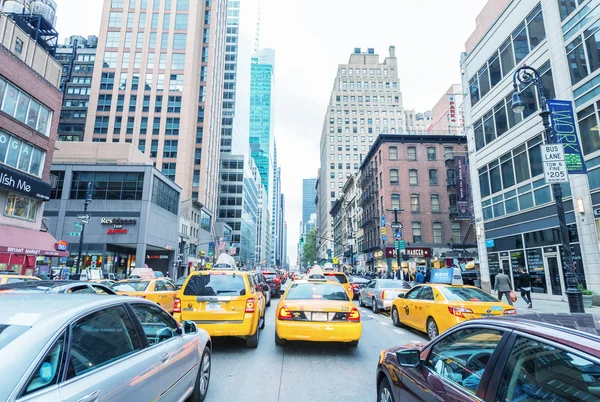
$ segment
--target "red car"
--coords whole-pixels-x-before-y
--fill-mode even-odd
[[[600,401],[600,335],[597,316],[590,314],[527,314],[514,317],[472,320],[458,325],[427,344],[413,344],[381,351],[377,371],[377,400],[382,402],[417,401],[500,401],[520,402],[542,400],[555,401]]]

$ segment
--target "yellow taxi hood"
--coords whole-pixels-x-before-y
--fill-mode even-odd
[[[329,312],[350,311],[354,305],[351,301],[340,301],[319,299],[305,300],[285,300],[285,299],[280,302],[280,307],[284,306],[291,310],[304,311],[318,311]]]

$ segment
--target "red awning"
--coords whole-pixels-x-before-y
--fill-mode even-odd
[[[57,241],[50,233],[9,226],[0,226],[0,253],[6,253],[20,255],[61,256],[61,257],[68,256],[68,251],[56,251],[56,245]]]

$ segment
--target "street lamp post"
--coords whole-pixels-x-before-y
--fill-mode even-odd
[[[84,237],[84,233],[86,225],[85,220],[82,224],[82,227],[80,235],[79,244],[77,264],[77,273],[81,273],[82,267],[81,260],[82,256],[82,252]],[[92,201],[92,183],[88,181],[88,184],[85,201],[84,202],[84,214],[87,214],[87,210],[89,205]]]
[[[404,211],[404,209],[401,209],[396,208],[392,209],[387,209],[387,211],[390,211],[394,213],[394,221],[393,223],[395,227],[394,228],[394,235],[396,238],[396,233],[400,232],[400,227],[401,222],[398,221],[398,213]],[[397,268],[399,271],[401,268],[400,249],[396,250]],[[396,240],[395,237],[394,240]]]
[[[563,202],[562,189],[560,184],[554,183],[552,188],[556,206],[559,225],[559,234],[562,248],[565,257],[564,266],[566,272],[567,286],[566,292],[571,313],[584,313],[582,294],[578,288],[570,245]],[[546,144],[550,144],[554,143],[550,121],[550,112],[547,105],[547,101],[544,95],[544,88],[538,71],[532,67],[526,66],[522,66],[516,70],[513,76],[513,80],[514,92],[512,98],[512,108],[515,113],[519,113],[523,112],[525,108],[525,104],[519,92],[519,86],[522,85],[534,84],[537,90],[541,108],[540,116],[544,127],[544,135]]]

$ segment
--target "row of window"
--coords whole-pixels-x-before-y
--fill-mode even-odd
[[[73,172],[73,176],[71,186],[70,199],[85,199],[88,187],[88,183],[92,182],[92,198],[98,200],[142,200],[144,181],[144,173],[140,172],[132,172],[128,173],[120,172]],[[60,198],[62,193],[62,183],[64,176],[64,172],[53,172],[52,174],[59,178],[57,182],[56,191],[53,192],[53,197]]]
[[[373,96],[367,95],[360,95],[356,96],[352,95],[350,96],[346,95],[340,96],[342,95],[336,95],[336,102],[339,103],[343,100],[344,104],[347,104],[349,100],[352,102],[357,102],[362,103],[364,98],[364,103],[378,103],[379,98],[381,104],[387,103],[390,104],[394,103],[395,104],[399,103],[399,96],[383,96],[371,95]]]
[[[143,63],[143,54],[140,52],[131,53],[127,52],[126,53],[122,53],[121,68],[124,69],[131,67],[138,69],[142,68]],[[119,52],[108,51],[104,53],[103,64],[103,68],[117,68],[118,64],[118,60]],[[171,70],[184,70],[185,66],[185,53],[172,53],[170,66]],[[145,63],[147,70],[153,70],[155,66],[156,53],[147,53],[146,63]],[[166,69],[167,63],[167,53],[158,53],[158,66],[160,70]],[[130,63],[131,59],[131,54],[133,54],[133,63]]]
[[[354,144],[358,142],[358,136],[353,136],[352,140],[353,140]],[[360,142],[364,143],[367,137],[363,136],[360,137]],[[330,138],[330,142],[334,142],[336,138],[335,136],[331,135]],[[342,136],[337,136],[337,140],[338,142],[342,142],[343,138]],[[369,143],[373,142],[373,136],[368,136],[368,139]],[[345,136],[345,142],[350,142],[350,136]]]
[[[424,239],[422,232],[422,222],[412,222],[411,225],[412,243],[419,243],[428,242],[430,240],[435,244],[440,244],[444,242],[443,229],[443,224],[440,222],[436,222],[432,223],[432,239]],[[451,241],[454,243],[458,243],[462,242],[460,223],[454,221],[451,225]],[[372,244],[378,239],[379,235],[376,230],[369,233],[367,240],[368,244]],[[408,236],[404,236],[405,240]]]
[[[168,96],[166,108],[167,113],[181,113],[182,98],[181,96]],[[97,111],[109,112],[112,106],[113,95],[102,93],[98,97]],[[157,95],[154,100],[154,113],[161,113],[163,108],[163,95]],[[146,113],[150,112],[151,106],[151,95],[145,95],[142,99],[142,112]],[[125,95],[123,94],[117,96],[116,107],[117,112],[121,112],[124,110],[125,100]],[[137,95],[130,95],[128,111],[135,112],[137,105]]]
[[[367,76],[367,72],[370,76],[378,75],[382,75],[387,76],[388,74],[388,69],[384,69],[376,68],[378,69],[369,68],[371,69],[363,68],[362,69],[362,75]],[[357,76],[361,75],[361,69],[357,67],[358,68],[348,68],[346,71],[346,68],[341,68],[341,72],[342,76],[347,74],[351,76],[353,75]]]
[[[376,81],[371,81],[369,86],[369,81],[364,81],[364,83],[360,81],[355,81],[357,82],[352,81],[348,82],[343,80],[341,83],[341,89],[345,90],[346,89],[381,89],[379,90],[388,89],[397,89],[397,82],[391,82],[387,81],[385,82],[381,81],[375,82]]]
[[[25,124],[44,135],[48,137],[52,118],[52,111],[34,99],[26,93],[2,78],[0,78],[0,110],[3,112]]]
[[[541,4],[538,4],[534,9],[491,56],[488,60],[469,81],[471,105],[473,106],[482,98],[497,84],[512,71],[515,66],[521,64],[522,60],[542,41],[545,39],[545,30]]]
[[[600,20],[598,20],[581,34],[577,36],[574,40],[567,44],[566,49],[567,57],[569,61],[569,66],[571,79],[573,86],[577,83],[600,68]]]
[[[539,108],[540,102],[535,85],[531,84],[520,91],[526,109],[521,113],[515,113],[512,109],[512,89],[510,94],[489,110],[473,123],[476,149],[479,150],[483,148],[505,133],[513,127],[536,112]],[[548,99],[553,99],[555,95],[552,73],[549,62],[547,62],[539,69],[545,93],[544,96]]]
[[[136,43],[135,47],[139,49],[156,49],[157,33],[149,33],[149,44],[145,46],[145,32],[138,32],[136,38]],[[106,48],[119,48],[121,41],[121,33],[118,31],[108,31],[106,39]],[[172,35],[173,40],[172,43],[172,50],[186,50],[187,34],[183,33],[176,33]],[[160,48],[163,49],[168,49],[169,37],[169,33],[162,33],[161,37]],[[124,36],[124,48],[130,48],[131,46],[132,32],[126,32]]]
[[[169,117],[165,119],[164,133],[168,136],[177,136],[180,132],[180,118],[173,118]],[[94,134],[108,134],[110,116],[96,116],[94,127]],[[162,127],[160,117],[154,117],[152,128],[152,135],[159,135]],[[135,128],[135,117],[128,117],[126,123],[126,134],[134,134]],[[139,134],[143,135],[147,134],[148,128],[148,117],[141,117],[139,130]],[[122,123],[122,116],[116,116],[114,123],[113,134],[117,135],[121,133]]]
[[[336,114],[339,115],[343,114],[347,116],[351,114],[353,115],[357,115],[357,109],[348,110],[350,109],[330,109],[330,114],[332,115]],[[386,115],[394,116],[395,114],[393,109],[389,110],[381,110],[381,114],[385,116]],[[370,108],[366,110],[366,115],[379,115],[380,112],[377,108],[373,112]],[[365,115],[365,109],[358,109],[358,115]],[[402,115],[402,113],[398,111],[398,115]],[[402,119],[401,121],[399,117],[399,123],[401,123]]]
[[[15,194],[9,194],[4,209],[4,216],[31,221],[37,221],[37,215],[41,201]]]
[[[12,136],[5,132],[0,131],[0,163],[40,178],[42,175],[46,152],[19,138]]]
[[[337,124],[342,124],[342,120],[346,125],[352,124],[355,125],[359,124],[359,120],[355,117],[351,120],[347,116],[343,121],[342,118],[337,118]],[[377,125],[383,124],[384,126],[388,126],[388,118],[379,119],[381,118],[376,118],[374,122]],[[369,117],[366,121],[364,118],[360,118],[360,125],[365,125],[365,121],[369,125],[373,125],[373,119]],[[391,118],[389,121],[390,125],[396,125],[396,122],[394,118]],[[335,124],[335,119],[330,117],[330,123],[331,125]],[[402,124],[402,120],[398,118],[398,124],[400,125]]]
[[[140,82],[140,74],[133,73],[131,79],[131,91],[137,91],[141,85],[143,91],[150,91],[154,88],[157,92],[161,92],[165,90],[165,85],[168,81],[168,91],[173,92],[182,92],[184,76],[183,74],[170,74],[167,82],[165,78],[165,74],[158,74],[156,84],[153,86],[153,74],[149,73],[145,74],[145,81]],[[100,88],[102,90],[113,90],[114,86],[114,77],[115,73],[109,72],[102,73]],[[127,90],[128,85],[128,72],[124,72],[120,74],[119,89],[121,91]],[[89,94],[89,87],[87,91]]]
[[[124,13],[119,11],[111,11],[109,17],[108,28],[123,28],[123,21]],[[189,14],[185,13],[176,13],[174,29],[177,30],[187,30]],[[125,27],[127,29],[131,29],[135,27],[135,12],[128,12]],[[142,11],[139,15],[137,27],[143,29],[147,28],[147,13]],[[151,13],[150,29],[159,29],[159,13]],[[163,22],[162,27],[163,31],[170,29],[170,25],[171,13],[163,13]]]
[[[136,9],[137,5],[141,10],[147,9],[150,2],[153,6],[153,9],[157,10],[161,10],[161,4],[164,5],[163,10],[171,10],[173,2],[177,3],[176,4],[176,10],[181,11],[185,11],[189,9],[190,0],[175,0],[177,1],[169,0],[111,0],[111,8],[124,8],[127,3],[130,10]],[[209,0],[206,0],[207,7],[210,7]]]

